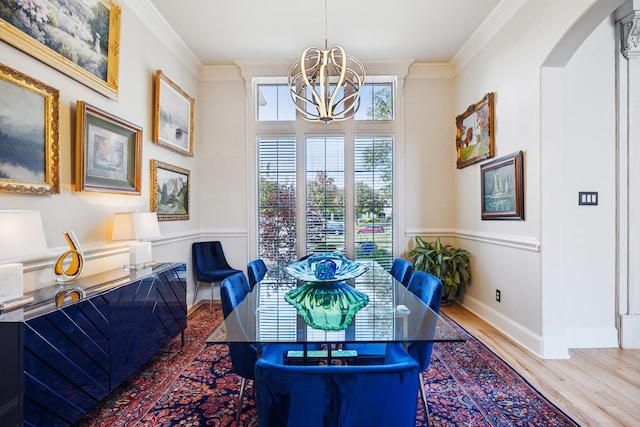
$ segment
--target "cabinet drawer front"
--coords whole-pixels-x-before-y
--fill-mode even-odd
[[[72,305],[45,315],[27,321],[25,325],[24,368],[25,393],[24,408],[25,423],[36,425],[64,425],[75,421],[109,393],[109,325],[106,314],[108,306],[105,300],[99,297]]]

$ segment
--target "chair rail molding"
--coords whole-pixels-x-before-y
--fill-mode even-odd
[[[407,229],[404,235],[409,238],[413,238],[416,236],[439,237],[451,237],[466,240],[470,240],[492,245],[501,246],[533,252],[540,252],[540,243],[539,239],[532,237],[508,235],[493,233],[489,233],[477,231],[456,229]]]

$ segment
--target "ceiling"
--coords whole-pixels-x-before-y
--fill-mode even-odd
[[[243,61],[295,61],[306,47],[324,47],[326,36],[329,47],[339,44],[351,55],[365,62],[415,59],[423,63],[448,63],[502,0],[375,0],[327,0],[323,1],[299,0],[238,0],[224,1],[202,0],[149,0],[203,65],[222,65]]]

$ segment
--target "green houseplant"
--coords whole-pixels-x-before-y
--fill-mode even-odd
[[[451,295],[456,295],[460,286],[470,282],[471,278],[470,253],[464,249],[457,248],[449,244],[443,244],[438,236],[434,242],[426,242],[419,236],[415,237],[416,246],[408,253],[408,257],[411,259],[414,269],[429,273],[439,278],[443,284],[443,299],[447,299]]]

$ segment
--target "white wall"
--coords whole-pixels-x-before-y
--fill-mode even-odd
[[[236,66],[208,67],[203,74],[200,90],[202,125],[201,129],[202,135],[199,157],[200,167],[197,180],[201,190],[199,204],[203,237],[222,241],[227,260],[234,268],[245,269],[247,263],[252,257],[248,249],[247,233],[250,214],[248,207],[249,164],[249,145],[254,141],[249,141],[247,135],[247,95],[244,82]]]
[[[575,1],[528,1],[496,35],[457,75],[455,108],[460,113],[490,90],[496,93],[496,158],[520,150],[524,152],[525,221],[480,221],[479,164],[462,169],[455,177],[459,229],[468,230],[474,241],[463,238],[459,244],[467,246],[474,255],[474,279],[462,302],[536,353],[548,357],[567,357],[570,345],[608,345],[615,314],[613,271],[615,266],[614,197],[615,119],[612,102],[615,92],[613,66],[615,60],[611,24],[603,24],[562,74],[568,85],[542,86],[542,66],[556,47],[577,23],[584,22],[592,26],[571,43],[571,55],[596,26],[615,9],[620,2]],[[577,191],[591,189],[601,193],[601,206],[590,211],[577,207]],[[586,244],[594,239],[611,247],[609,254],[591,250]],[[544,126],[542,119],[552,117],[560,123],[559,115],[565,116],[555,132]],[[514,247],[505,249],[501,236],[509,236]],[[502,303],[495,302],[495,289],[502,290]],[[556,94],[554,100],[542,98],[546,90]],[[555,141],[553,145],[546,145],[542,131]],[[581,95],[588,87],[589,99]]]
[[[542,310],[558,324],[547,331],[558,337],[563,334],[568,348],[617,346],[616,313],[616,215],[616,110],[615,23],[608,16],[589,36],[563,67],[543,70],[543,102],[549,106],[543,124],[548,136],[542,139],[543,162],[545,174],[543,188],[545,202],[543,244],[552,250],[544,253],[545,265],[553,273],[545,276],[544,286],[545,300],[552,300]],[[598,191],[600,203],[595,207],[578,206],[578,191]],[[561,316],[555,311],[554,297],[572,303],[562,305]]]
[[[88,259],[84,275],[119,267],[128,262],[128,242],[111,242],[112,213],[135,210],[149,211],[151,202],[150,183],[150,160],[155,159],[187,169],[197,176],[202,134],[199,130],[201,114],[196,114],[196,156],[192,158],[180,155],[153,143],[153,94],[155,69],[161,69],[171,79],[196,99],[196,109],[199,109],[198,80],[191,67],[184,65],[184,61],[162,43],[143,21],[124,2],[120,2],[122,7],[121,39],[118,100],[111,100],[84,86],[78,82],[5,43],[0,41],[0,55],[2,63],[60,90],[59,145],[60,195],[35,195],[0,192],[0,209],[35,209],[41,211],[49,250],[47,259],[26,260],[25,291],[53,284],[52,263],[67,249],[62,232],[73,228]],[[75,147],[75,106],[77,100],[81,100],[128,121],[143,127],[142,170],[142,192],[141,196],[75,191],[74,165]],[[184,240],[197,237],[200,229],[200,213],[199,209],[200,185],[191,187],[191,200],[194,207],[189,221],[160,222],[162,237],[154,241],[154,258],[160,261],[189,261],[188,244],[186,250]]]
[[[404,185],[403,205],[397,207],[398,215],[402,215],[405,227],[405,236],[398,232],[398,239],[405,239],[400,246],[407,251],[413,248],[415,234],[425,237],[450,233],[455,226],[453,176],[455,169],[456,154],[455,149],[455,124],[453,112],[453,101],[454,89],[452,75],[449,69],[444,75],[426,65],[415,64],[410,68],[410,72],[406,79],[403,92],[404,114],[403,157],[397,162]]]

